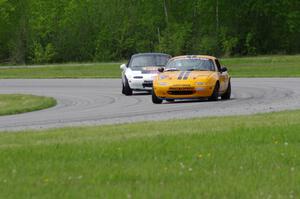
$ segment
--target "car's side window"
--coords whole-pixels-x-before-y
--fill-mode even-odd
[[[215,62],[219,72],[221,71],[221,67],[220,63],[218,59],[215,59]]]

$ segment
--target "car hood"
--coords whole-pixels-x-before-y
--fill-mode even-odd
[[[148,67],[144,67],[140,69],[136,69],[132,70],[132,74],[138,75],[141,74],[158,74],[158,69],[159,67],[154,66],[150,66]]]
[[[212,75],[212,74],[216,72],[213,71],[175,71],[171,72],[165,72],[160,74],[159,76],[159,80],[174,81],[189,81],[206,79]]]

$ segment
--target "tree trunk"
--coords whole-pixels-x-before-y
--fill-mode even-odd
[[[164,0],[164,8],[165,18],[167,26],[169,25],[169,20],[168,13],[167,4],[166,0]]]

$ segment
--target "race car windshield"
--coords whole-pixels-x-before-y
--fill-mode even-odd
[[[129,67],[134,70],[140,70],[144,67],[153,66],[162,67],[166,65],[169,59],[169,56],[165,55],[142,55],[144,56],[139,56],[132,58],[131,63],[130,61]]]
[[[181,71],[215,71],[215,67],[213,61],[209,59],[195,58],[191,58],[193,59],[179,59],[171,60],[167,65],[165,70],[168,71],[174,71],[176,70]]]

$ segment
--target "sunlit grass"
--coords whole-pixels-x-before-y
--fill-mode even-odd
[[[234,58],[227,58],[222,60],[222,61],[226,67],[227,65],[231,75],[235,77],[300,77],[300,55],[296,55],[292,56],[268,56],[256,57]]]
[[[10,115],[15,114],[27,112],[39,110],[51,107],[55,105],[56,105],[56,101],[52,98],[48,97],[36,96],[30,95],[10,94],[0,94],[0,116],[6,115]]]
[[[8,68],[4,68],[0,66],[0,78],[120,78],[121,74],[120,63],[95,63],[93,64],[73,64],[51,65],[32,67]],[[234,77],[300,77],[300,55],[289,56],[281,55],[283,56],[278,55],[274,56],[261,56],[255,57],[233,58],[227,58],[221,59],[222,65],[228,67],[230,74]]]
[[[23,79],[34,78],[38,79],[49,78],[108,78],[117,78],[121,76],[120,64],[116,63],[96,63],[94,64],[81,64],[53,65],[39,66],[19,67],[15,68],[15,67],[10,68],[0,67],[0,78],[8,79],[19,78]]]
[[[0,133],[0,198],[298,198],[300,193],[300,111],[295,111],[250,116],[206,118],[168,121],[94,127],[68,128],[39,131],[30,131],[18,133]]]

